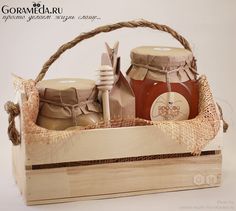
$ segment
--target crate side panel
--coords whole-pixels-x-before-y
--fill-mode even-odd
[[[23,121],[22,120],[24,114],[23,113],[21,107],[22,109],[22,100],[23,100],[25,96],[23,93],[17,92],[16,95],[16,101],[19,102],[20,108],[20,113],[19,117],[16,118],[16,125],[18,130],[20,131],[21,141],[20,145],[12,145],[12,161],[13,175],[15,179],[17,185],[20,191],[25,200],[26,192],[26,173],[25,169],[26,163],[25,142],[22,132],[22,125],[21,125]]]
[[[188,187],[184,187],[178,188],[180,187],[173,188],[155,189],[151,190],[147,190],[128,192],[118,193],[108,194],[98,195],[77,197],[61,198],[55,199],[37,200],[27,201],[27,205],[39,205],[57,203],[61,203],[79,201],[90,200],[103,199],[107,199],[123,197],[131,196],[135,196],[147,194],[152,194],[164,192],[179,191],[196,189],[196,187],[194,186],[186,186]],[[209,185],[201,185],[197,187],[198,189],[209,188],[213,188],[219,186],[217,183],[216,186],[209,187]]]
[[[27,197],[28,204],[31,201],[59,199],[75,197],[87,197],[103,195],[109,195],[121,193],[155,190],[196,188],[217,186],[220,184],[221,170],[221,154],[209,155],[196,157],[176,158],[165,159],[146,161],[142,161],[119,163],[85,166],[53,169],[31,170],[27,170],[27,185],[29,191]],[[199,175],[201,182],[197,180]]]
[[[19,146],[12,146],[12,160],[13,174],[17,185],[20,191],[24,198],[26,190],[25,186],[26,182],[25,161],[24,163],[24,161],[25,155],[22,148],[22,145],[17,145]]]
[[[36,139],[26,146],[27,165],[32,165],[53,163],[68,162],[90,160],[95,160],[116,158],[140,156],[161,154],[184,153],[189,151],[185,145],[182,145],[173,140],[156,127],[154,126],[142,126],[138,127],[107,129],[99,129],[83,131],[64,141],[48,144],[40,142]],[[222,145],[221,133],[219,133],[215,139],[207,146],[205,150],[220,150]]]

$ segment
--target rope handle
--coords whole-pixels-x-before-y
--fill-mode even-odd
[[[36,84],[37,83],[43,79],[49,68],[66,50],[70,49],[75,46],[82,41],[88,39],[97,35],[103,32],[104,33],[110,32],[121,28],[135,28],[144,27],[169,33],[173,37],[180,42],[185,49],[192,51],[189,43],[184,37],[179,34],[174,30],[168,26],[152,22],[145,20],[137,20],[139,21],[135,21],[119,22],[114,24],[106,25],[96,28],[88,32],[82,33],[71,41],[64,44],[46,61],[37,77],[35,80]],[[196,61],[194,58],[191,65],[195,70],[196,68]]]
[[[46,74],[49,68],[66,50],[70,49],[82,41],[90,38],[100,33],[105,33],[113,31],[122,28],[135,28],[144,27],[169,33],[173,37],[180,42],[185,49],[192,51],[189,43],[186,39],[171,28],[169,26],[163,25],[145,20],[138,20],[140,21],[135,21],[119,22],[114,24],[106,25],[96,28],[88,32],[82,33],[70,42],[64,44],[46,61],[36,79],[35,80],[36,83],[42,80]],[[13,145],[19,145],[21,142],[21,137],[19,132],[16,128],[15,123],[15,119],[20,113],[19,104],[15,104],[9,100],[4,107],[9,116],[8,119],[9,123],[8,130],[8,135],[10,140],[12,141]],[[224,125],[224,133],[228,129],[228,125],[223,118],[222,108],[218,105]],[[195,57],[192,62],[191,66],[196,70],[196,62]]]
[[[20,113],[20,109],[19,104],[16,104],[10,101],[9,101],[5,103],[4,108],[5,110],[8,114],[9,115],[8,118],[9,125],[8,126],[8,135],[10,140],[12,141],[13,145],[19,145],[21,142],[21,137],[19,132],[16,128],[15,123],[15,117],[17,117]]]

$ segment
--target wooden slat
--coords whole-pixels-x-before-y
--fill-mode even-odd
[[[27,166],[41,164],[68,162],[90,160],[110,159],[114,158],[129,157],[164,154],[181,153],[189,152],[185,145],[180,144],[170,138],[159,129],[154,126],[143,126],[139,127],[106,129],[99,129],[84,131],[75,135],[67,140],[50,144],[39,143],[38,140],[34,140],[32,143],[27,145],[26,150],[26,154],[27,158],[26,163]],[[204,150],[220,150],[222,145],[221,132],[217,136]]]
[[[196,188],[220,186],[221,168],[221,154],[216,155],[208,155],[196,157],[177,158],[173,158],[161,160],[141,161],[121,163],[105,164],[100,165],[60,168],[55,169],[29,170],[26,171],[27,179],[27,203],[32,204],[39,202],[45,201],[45,203],[54,202],[58,202],[73,198],[83,197],[104,197],[105,195],[108,197],[112,197],[117,194],[128,194],[133,195],[132,193],[138,194],[146,191],[155,192],[162,192],[170,190],[191,189]],[[200,175],[203,179],[199,184],[199,180],[195,181],[196,177]],[[209,180],[212,176],[214,180]]]
[[[186,186],[188,187],[183,187],[177,188],[179,187],[171,188],[158,189],[148,190],[144,190],[128,192],[120,193],[116,193],[100,195],[87,196],[73,197],[62,198],[52,199],[40,200],[36,200],[26,201],[27,205],[39,205],[57,203],[61,203],[79,201],[88,200],[105,199],[114,198],[131,196],[135,196],[147,194],[152,194],[164,192],[179,191],[196,189],[196,187],[197,186]],[[209,185],[202,185],[197,187],[199,189],[208,188],[212,188],[220,186],[217,184],[214,186],[209,187]]]

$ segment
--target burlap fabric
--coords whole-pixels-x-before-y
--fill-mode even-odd
[[[110,127],[149,125],[154,125],[163,131],[174,140],[181,144],[185,145],[191,152],[197,154],[215,137],[219,130],[220,126],[220,117],[207,80],[205,76],[201,76],[199,80],[200,99],[199,100],[199,115],[194,119],[182,121],[165,121],[155,122],[138,119],[113,120]],[[59,131],[49,130],[36,125],[36,121],[38,113],[39,103],[39,94],[34,81],[32,80],[24,80],[19,78],[15,78],[15,87],[17,91],[25,92],[26,98],[21,107],[21,111],[24,115],[22,121],[22,133],[23,137],[28,144],[35,141],[39,141],[43,143],[48,143],[48,144],[60,141],[62,143],[75,134],[80,133],[80,129]],[[101,122],[101,123],[86,128],[86,129],[101,128],[107,125]]]

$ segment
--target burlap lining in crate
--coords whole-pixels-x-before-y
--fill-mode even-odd
[[[206,76],[202,75],[199,79],[199,115],[194,119],[182,121],[158,121],[156,122],[138,119],[115,120],[111,121],[111,127],[121,127],[138,126],[153,125],[160,129],[177,142],[186,146],[188,150],[195,154],[199,154],[204,147],[215,137],[219,130],[220,126],[220,117],[209,86]],[[79,129],[59,131],[50,130],[40,127],[35,124],[37,118],[39,105],[39,94],[37,89],[33,80],[26,80],[16,77],[14,83],[16,90],[26,93],[26,97],[21,106],[21,112],[25,115],[23,115],[21,132],[27,144],[37,141],[47,144],[54,143],[59,141],[63,142],[75,134],[81,133]],[[104,128],[105,124],[102,122],[96,125],[90,126],[84,129],[93,129]]]

